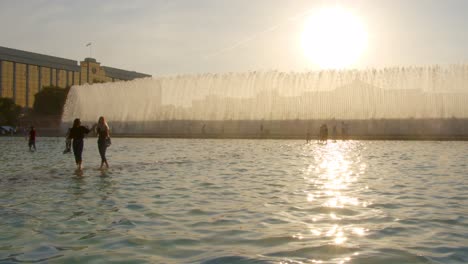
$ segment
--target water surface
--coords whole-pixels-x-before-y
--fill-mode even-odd
[[[114,138],[108,153],[111,168],[106,171],[97,170],[100,162],[95,138],[85,139],[84,168],[83,174],[75,173],[73,154],[62,154],[64,138],[37,138],[37,152],[29,153],[25,139],[4,137],[0,141],[0,262],[95,263],[113,262],[140,263],[468,263],[468,251],[468,142],[429,142],[363,141],[331,142],[325,145],[300,141],[260,140],[132,139]]]

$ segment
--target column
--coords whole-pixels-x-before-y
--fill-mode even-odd
[[[13,94],[12,98],[15,103],[16,103],[16,62],[13,62],[13,87],[12,92],[13,90]]]
[[[26,107],[29,107],[29,91],[30,93],[29,88],[29,64],[26,64],[26,74],[25,72],[26,76],[25,75],[26,83],[26,94],[25,103]]]
[[[42,85],[42,77],[41,68],[42,70],[41,66],[38,66],[38,91],[41,91]]]
[[[55,82],[55,86],[58,87],[59,87],[59,70],[57,69],[55,69],[55,76],[56,74]]]
[[[52,75],[53,69],[51,68],[49,68],[50,74],[49,82],[49,86],[52,86],[52,81],[53,73]]]
[[[67,70],[65,71],[66,75],[66,87],[70,86],[69,83],[69,71]]]

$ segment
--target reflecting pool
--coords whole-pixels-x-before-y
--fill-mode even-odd
[[[98,171],[100,161],[95,138],[85,139],[84,173],[76,173],[72,154],[63,154],[64,138],[37,138],[37,152],[30,152],[23,138],[1,137],[0,142],[0,263],[33,262],[62,263],[102,263],[106,262],[147,263],[468,263],[468,142],[390,141],[341,141],[324,144],[276,140],[139,139],[115,138],[108,151],[110,170]]]

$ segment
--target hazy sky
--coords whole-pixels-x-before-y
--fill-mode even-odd
[[[0,46],[13,48],[78,60],[89,56],[89,48],[84,46],[89,42],[93,43],[93,56],[104,65],[143,72],[156,76],[213,72],[241,72],[259,70],[302,71],[316,69],[305,56],[301,44],[301,37],[308,12],[324,7],[338,5],[349,10],[362,20],[368,34],[368,47],[356,68],[463,63],[468,61],[468,0],[358,0],[354,1],[256,0],[100,0],[0,0]]]

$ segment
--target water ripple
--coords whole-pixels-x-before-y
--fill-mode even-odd
[[[38,138],[38,152],[28,153],[26,143],[20,138],[2,137],[0,143],[8,152],[0,152],[0,235],[0,263],[32,262],[59,263],[115,262],[150,263],[462,263],[468,263],[468,215],[467,206],[468,142],[369,142],[354,141],[305,144],[299,141],[248,140],[115,139],[109,151],[110,170],[97,170],[100,160],[94,138],[85,140],[84,171],[80,174],[75,173],[72,155],[62,155],[63,139]]]

